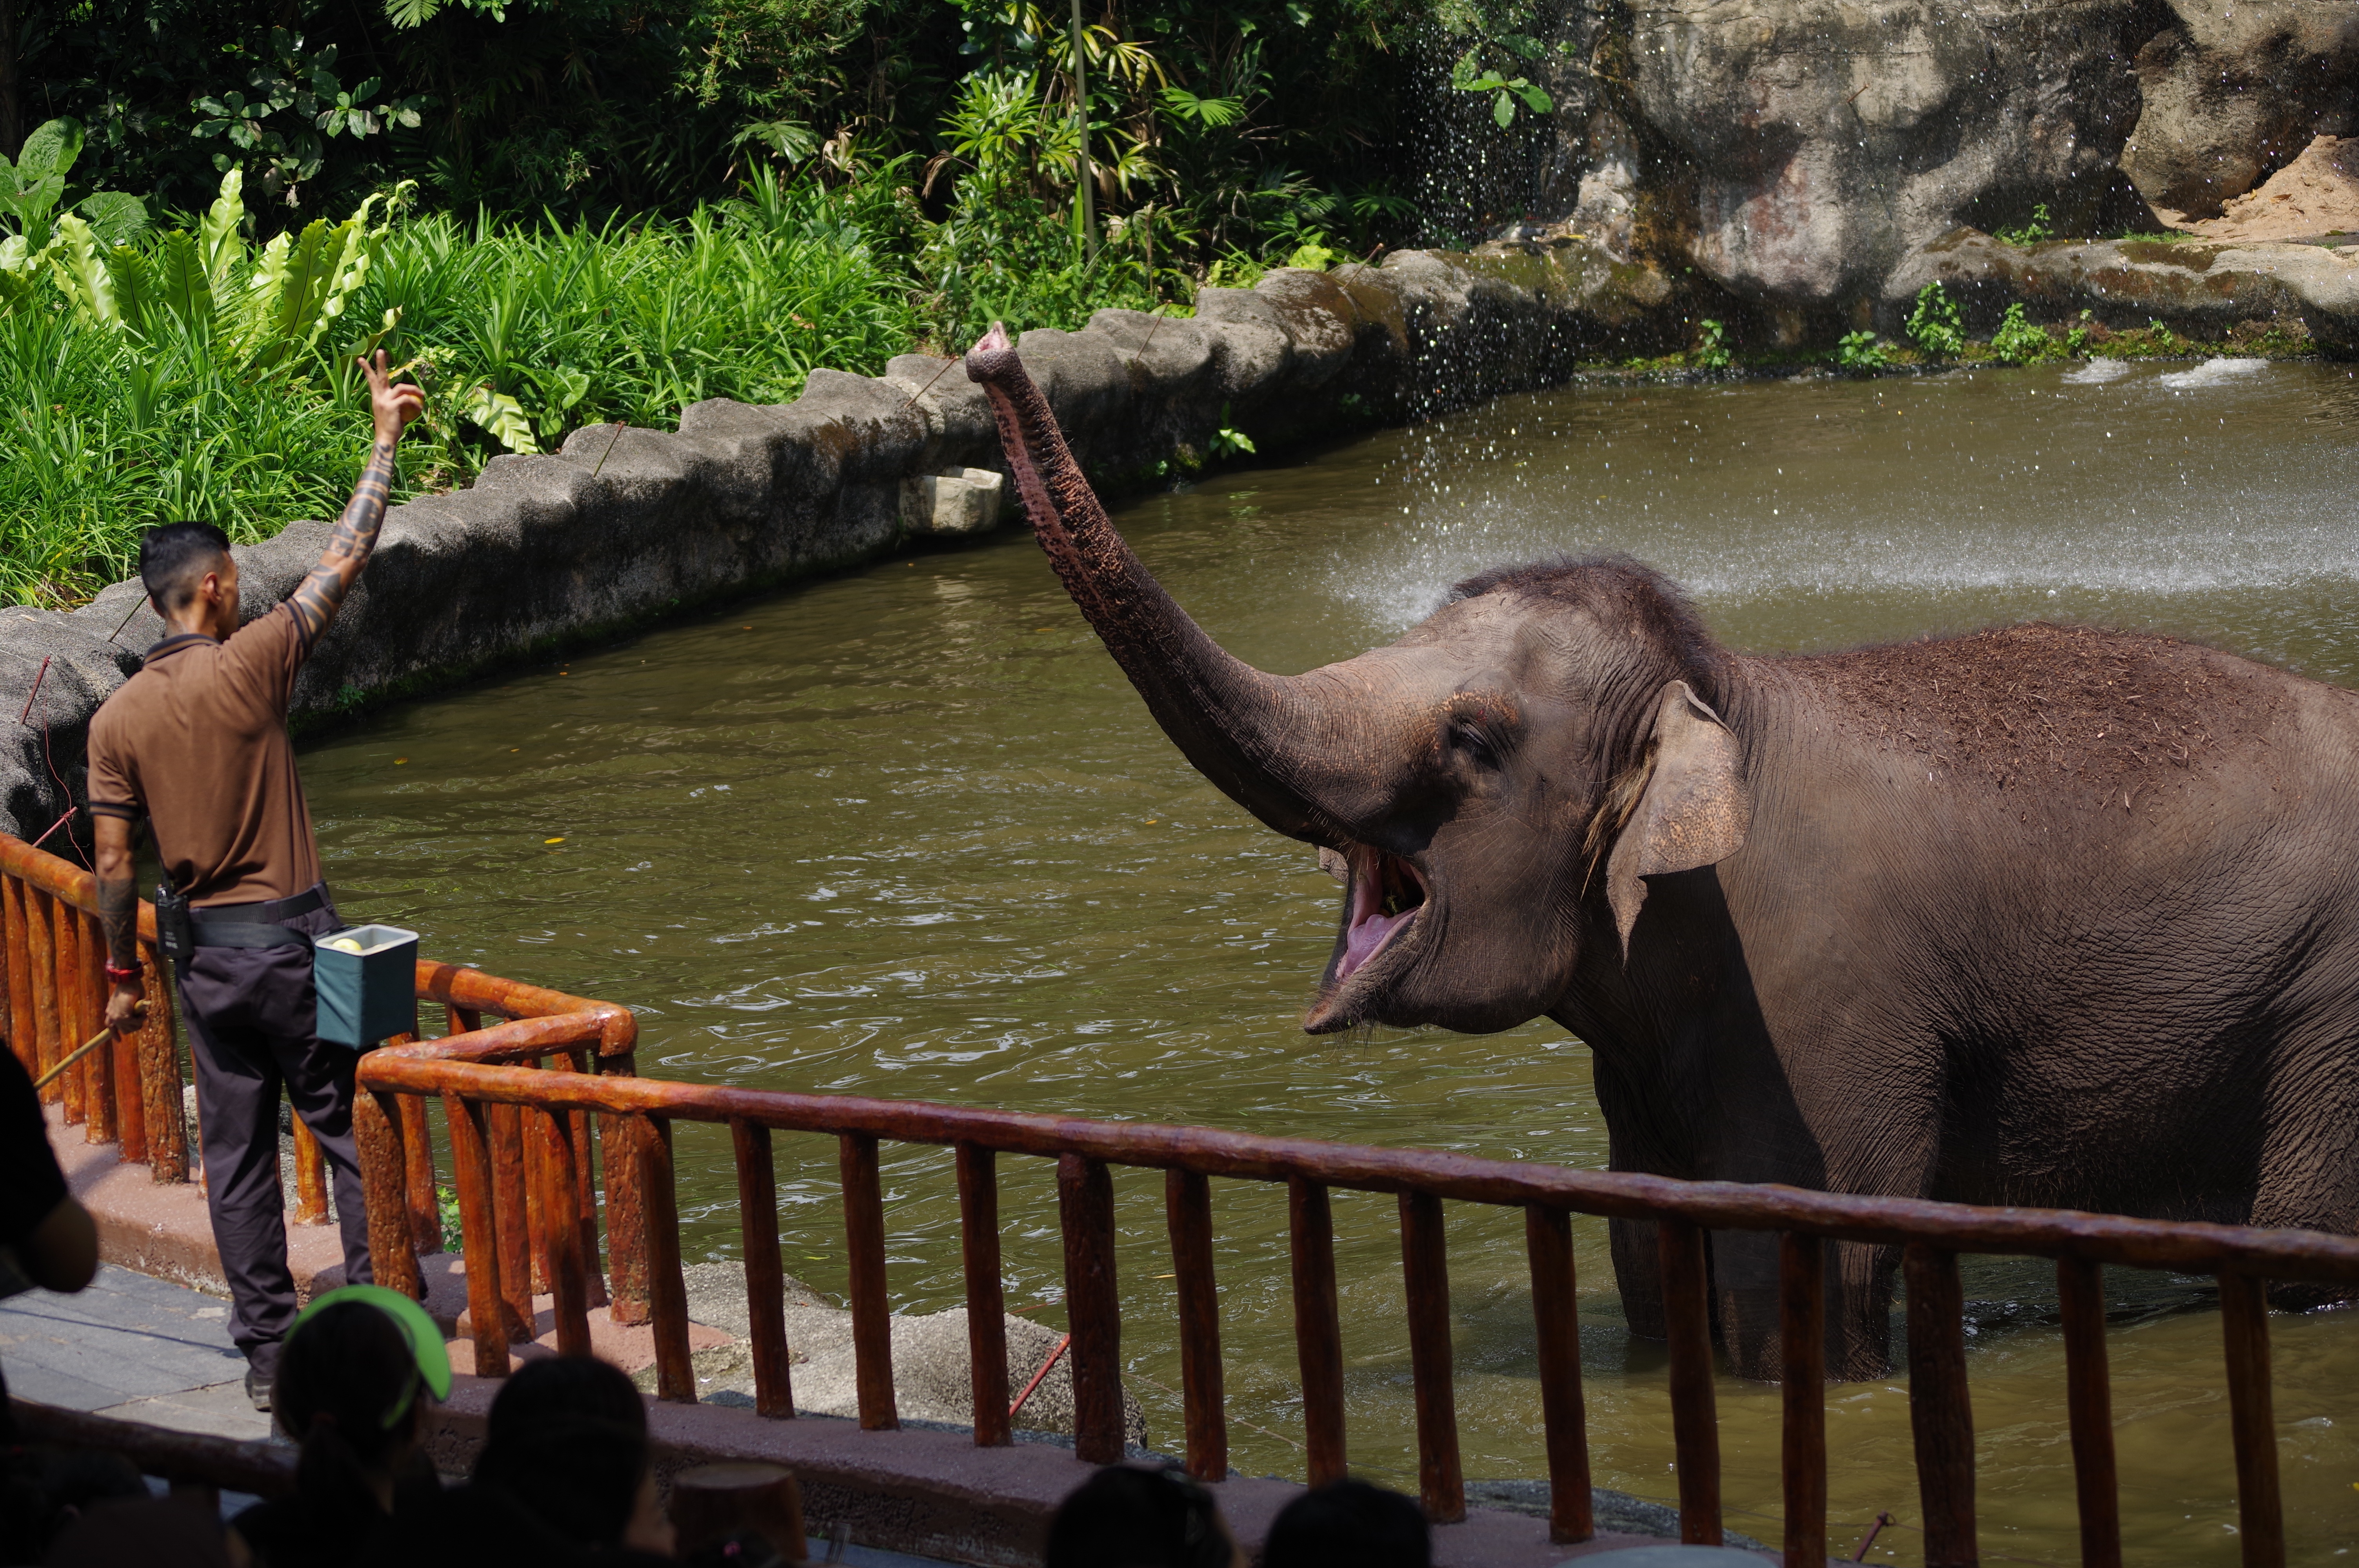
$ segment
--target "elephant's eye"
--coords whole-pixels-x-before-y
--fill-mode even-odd
[[[1483,766],[1495,768],[1498,764],[1497,752],[1491,739],[1481,730],[1472,726],[1462,724],[1456,727],[1455,737],[1457,745],[1473,761]]]

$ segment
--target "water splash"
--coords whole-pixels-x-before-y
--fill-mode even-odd
[[[2188,370],[2166,373],[2158,378],[2158,384],[2177,390],[2197,389],[2220,385],[2255,375],[2267,367],[2269,361],[2255,358],[2213,358]]]

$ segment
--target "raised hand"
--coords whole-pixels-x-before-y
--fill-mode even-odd
[[[413,384],[391,382],[386,351],[379,348],[372,360],[358,356],[355,361],[367,379],[376,439],[380,442],[397,442],[406,425],[419,416],[423,406],[423,391]]]

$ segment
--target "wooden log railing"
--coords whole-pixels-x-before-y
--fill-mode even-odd
[[[419,1292],[419,1256],[444,1249],[427,1101],[443,1105],[478,1375],[506,1376],[511,1344],[534,1336],[536,1293],[549,1296],[560,1351],[587,1351],[589,1312],[653,1325],[659,1398],[694,1401],[672,1155],[675,1121],[726,1126],[736,1165],[759,1413],[791,1418],[772,1133],[823,1134],[838,1139],[862,1425],[896,1426],[879,1145],[886,1140],[955,1150],[978,1445],[1010,1442],[999,1248],[998,1155],[1055,1161],[1080,1459],[1105,1463],[1124,1454],[1113,1166],[1162,1170],[1177,1292],[1187,1466],[1208,1480],[1227,1475],[1227,1432],[1212,1239],[1212,1178],[1285,1184],[1309,1478],[1343,1475],[1348,1441],[1334,1267],[1333,1189],[1393,1195],[1398,1199],[1422,1501],[1437,1523],[1463,1518],[1441,1206],[1460,1202],[1522,1209],[1533,1292],[1554,1540],[1579,1542],[1594,1531],[1570,1218],[1576,1214],[1654,1223],[1669,1335],[1669,1379],[1683,1540],[1714,1544],[1723,1538],[1708,1258],[1714,1231],[1778,1235],[1785,1561],[1824,1562],[1828,1541],[1823,1377],[1831,1241],[1898,1249],[1908,1287],[1907,1360],[1928,1568],[1977,1563],[1973,1426],[1957,1262],[1962,1253],[2049,1257],[2058,1267],[2071,1451],[2084,1565],[2118,1568],[2122,1554],[2104,1335],[2104,1268],[2161,1270],[2218,1278],[2245,1564],[2280,1568],[2286,1560],[2270,1387],[2266,1281],[2359,1282],[2359,1239],[2317,1233],[1824,1193],[1263,1137],[1203,1128],[1096,1121],[912,1102],[736,1089],[636,1077],[635,1022],[627,1010],[445,965],[420,963],[417,991],[449,1018],[442,1038],[396,1041],[361,1058],[355,1121],[378,1279]],[[5,1018],[16,1050],[37,1071],[94,1031],[104,1003],[90,873],[0,836]],[[187,1179],[172,1019],[158,1008],[145,1029],[60,1081],[67,1113],[170,1181]],[[152,912],[142,906],[143,957],[154,966]],[[325,1207],[316,1164],[305,1180]]]
[[[1831,1241],[1899,1249],[1908,1284],[1907,1359],[1928,1565],[1947,1568],[1977,1563],[1973,1429],[1957,1261],[1962,1253],[2054,1258],[2063,1292],[2069,1412],[2085,1564],[2113,1568],[2122,1561],[2104,1365],[2102,1271],[2105,1266],[2216,1274],[2222,1287],[2245,1563],[2283,1564],[2263,1281],[2359,1281],[2359,1239],[2317,1233],[1813,1192],[1775,1185],[1699,1182],[1150,1124],[1103,1122],[944,1105],[730,1088],[508,1064],[558,1053],[579,1022],[548,1020],[371,1053],[359,1076],[375,1095],[440,1097],[452,1129],[492,1129],[511,1107],[576,1130],[596,1119],[605,1151],[610,1225],[618,1193],[641,1205],[660,1399],[694,1401],[672,1188],[670,1133],[683,1120],[729,1128],[743,1214],[757,1410],[790,1418],[771,1135],[781,1130],[838,1139],[862,1425],[896,1426],[879,1155],[884,1140],[954,1149],[973,1368],[975,1443],[1009,1442],[999,1264],[998,1156],[1055,1162],[1080,1459],[1107,1463],[1124,1454],[1112,1166],[1162,1170],[1176,1282],[1188,1468],[1207,1479],[1227,1475],[1227,1440],[1212,1263],[1212,1177],[1286,1185],[1309,1478],[1342,1475],[1348,1454],[1330,1194],[1337,1189],[1396,1195],[1399,1205],[1422,1502],[1438,1523],[1465,1517],[1451,1380],[1443,1204],[1466,1202],[1523,1210],[1539,1348],[1553,1538],[1576,1542],[1593,1532],[1570,1222],[1574,1214],[1655,1222],[1669,1328],[1669,1381],[1683,1539],[1714,1544],[1723,1539],[1707,1255],[1713,1231],[1779,1234],[1786,1561],[1824,1562],[1827,1545],[1823,1379]],[[495,1311],[510,1249],[486,1156],[473,1149],[460,1162],[461,1204],[479,1372],[504,1376],[515,1331]],[[593,1285],[594,1250],[533,1241],[531,1265],[553,1281],[559,1336],[581,1334],[578,1303]],[[386,1206],[397,1210],[414,1122],[389,1112],[368,1119]],[[563,1195],[572,1166],[544,1161],[538,1191]]]
[[[108,994],[103,938],[96,918],[96,879],[91,871],[0,833],[0,1025],[27,1072],[38,1077],[100,1029]],[[181,1038],[168,968],[157,956],[154,906],[139,903],[137,938],[149,1011],[140,1029],[71,1066],[42,1093],[92,1143],[114,1143],[125,1162],[147,1164],[158,1183],[186,1183],[197,1162],[185,1133]],[[421,960],[417,967],[417,997],[440,1005],[451,1033],[467,1037],[443,1045],[453,1060],[477,1054],[538,1060],[526,1048],[544,1042],[568,1068],[615,1074],[631,1072],[636,1025],[626,1009],[445,964]],[[535,1118],[537,1142],[527,1162],[521,1137],[503,1136],[494,1161],[510,1180],[502,1190],[510,1202],[527,1202],[535,1256],[551,1245],[538,1197],[547,1183],[526,1183],[521,1173],[562,1167],[562,1179],[574,1192],[572,1227],[554,1238],[559,1247],[584,1249],[591,1277],[597,1275],[597,1210],[592,1180],[592,1130],[578,1119],[561,1134],[570,1146],[560,1153],[553,1120]],[[439,1197],[428,1141],[426,1104],[414,1097],[391,1108],[405,1125],[410,1163],[394,1174],[396,1197],[371,1213],[372,1225],[397,1227],[412,1253],[441,1250]],[[330,1217],[326,1165],[308,1126],[294,1119],[296,1224],[325,1225]],[[641,1209],[634,1192],[609,1200],[609,1232],[629,1242],[617,1266],[626,1288],[625,1321],[644,1321],[645,1270],[637,1258]],[[484,1029],[486,1012],[506,1022]],[[512,1227],[521,1249],[527,1227]]]

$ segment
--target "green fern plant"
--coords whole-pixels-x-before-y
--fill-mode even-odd
[[[1938,281],[1927,285],[1919,291],[1906,327],[1908,336],[1927,357],[1937,360],[1954,359],[1964,351],[1965,338],[1960,308]]]
[[[1992,351],[2008,364],[2019,365],[2036,362],[2058,356],[2063,351],[2045,330],[2029,322],[2026,317],[2024,306],[2019,301],[2009,306],[1991,341]]]

